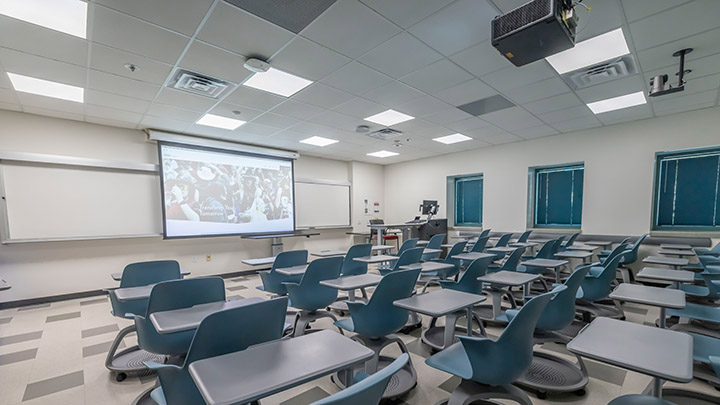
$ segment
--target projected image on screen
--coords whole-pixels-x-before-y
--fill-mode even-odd
[[[163,186],[165,238],[256,233],[285,232],[294,230],[293,180],[292,161],[273,157],[262,157],[223,151],[160,143],[161,171]]]

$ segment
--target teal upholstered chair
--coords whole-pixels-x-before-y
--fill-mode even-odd
[[[399,371],[407,365],[410,359],[408,353],[404,353],[389,365],[375,373],[360,380],[350,387],[328,397],[312,403],[312,405],[375,405],[379,404],[391,378]]]
[[[691,284],[680,284],[680,289],[685,292],[688,297],[698,298],[706,300],[715,301],[720,299],[720,267],[715,268],[711,266],[704,272],[699,274],[706,286]]]
[[[489,237],[489,233],[491,232],[491,229],[484,229],[479,235],[478,237],[480,238],[483,237]]]
[[[455,277],[459,274],[461,265],[461,260],[453,258],[454,256],[463,253],[467,241],[462,241],[454,244],[444,259],[435,260],[436,262],[454,266],[447,270],[443,270],[425,273],[421,275],[420,281],[426,281],[422,291],[425,292],[430,284],[434,284],[439,285],[438,281],[447,279],[453,277]]]
[[[709,256],[720,257],[720,242],[710,249],[700,248],[695,248],[694,250],[695,252],[698,256],[703,255]]]
[[[550,300],[557,292],[553,291],[534,297],[526,303],[496,341],[486,338],[459,336],[460,342],[428,358],[425,364],[437,369],[462,378],[460,385],[452,393],[448,403],[457,404],[467,404],[477,401],[487,401],[495,398],[510,399],[523,404],[532,403],[524,392],[512,384],[528,370],[533,358],[533,331],[539,318]]]
[[[626,251],[627,249],[627,244],[621,243],[612,250],[609,255],[602,259],[598,262],[593,263],[589,270],[590,274],[599,274],[604,269],[604,265],[610,260]]]
[[[569,237],[567,241],[561,242],[560,250],[563,251],[565,250],[569,247],[573,245],[576,239],[580,234],[581,233],[574,233]]]
[[[278,273],[275,269],[284,268],[307,264],[308,256],[307,250],[290,251],[282,252],[277,255],[273,264],[270,270],[258,271],[263,285],[256,288],[258,289],[267,292],[279,295],[287,295],[287,290],[283,282],[299,282],[302,276],[289,276]]]
[[[446,234],[436,234],[432,236],[425,247],[427,249],[435,249],[440,250],[442,246],[444,239],[445,241]],[[440,253],[424,253],[421,260],[426,261],[434,259],[440,257]]]
[[[343,260],[340,274],[342,277],[365,274],[367,273],[368,268],[366,263],[354,260],[356,258],[361,257],[370,256],[372,251],[372,244],[358,244],[350,247]]]
[[[521,234],[521,236],[517,239],[516,243],[526,243],[532,231],[526,231]]]
[[[417,247],[417,242],[418,244],[419,239],[415,238],[411,238],[404,241],[400,247],[395,254],[389,254],[392,256],[398,256],[398,257],[408,250]],[[378,269],[388,270],[392,269],[392,263],[389,264],[383,263],[378,265]]]
[[[314,260],[308,266],[299,283],[287,282],[283,283],[288,292],[291,306],[301,310],[296,319],[293,334],[296,337],[304,334],[308,325],[315,320],[322,318],[330,318],[337,322],[337,318],[330,312],[321,310],[334,302],[337,298],[338,293],[337,289],[321,285],[321,281],[339,278],[343,261],[343,257],[327,257]]]
[[[615,300],[613,300],[614,308],[609,306],[598,304],[598,301],[607,299],[612,291],[618,266],[623,257],[623,252],[604,264],[602,270],[588,273],[582,280],[581,286],[576,295],[577,303],[577,310],[583,314],[583,320],[589,323],[591,314],[597,316],[605,316],[620,319],[624,319],[625,315],[622,306]],[[593,267],[589,264],[582,266],[578,266],[577,271],[583,268]]]
[[[394,271],[398,271],[400,266],[415,264],[420,262],[424,248],[422,247],[417,247],[409,249],[401,254],[398,260],[396,260],[390,269],[378,268],[379,273],[384,276]]]
[[[500,236],[500,237],[494,246],[495,247],[504,247],[508,245],[512,236],[512,233],[507,233]]]
[[[265,301],[212,313],[203,319],[196,331],[184,362],[181,366],[148,362],[146,365],[153,370],[157,370],[160,386],[152,391],[151,397],[158,405],[193,405],[205,403],[187,369],[192,362],[244,350],[251,346],[281,338],[283,333],[287,303],[286,296]]]
[[[523,256],[521,260],[544,259],[548,259],[552,258],[552,251],[554,247],[558,240],[551,240],[545,242],[537,252],[532,256]]]
[[[487,247],[487,243],[489,239],[489,237],[487,236],[483,236],[478,238],[470,249],[469,251],[472,252],[482,253],[485,249]]]
[[[644,234],[639,237],[635,242],[635,243],[627,247],[626,251],[622,255],[623,257],[620,263],[620,267],[619,269],[623,282],[628,283],[634,281],[634,277],[629,267],[628,266],[634,263],[638,260],[639,254],[639,249],[644,240],[646,239],[649,234]]]
[[[520,261],[521,261],[524,250],[523,248],[519,248],[514,251],[508,255],[502,263],[498,265],[490,264],[488,271],[492,272],[503,271],[517,271]]]
[[[598,259],[602,260],[606,257],[611,253],[613,249],[604,249],[597,253]],[[628,244],[631,237],[626,237],[618,244]]]

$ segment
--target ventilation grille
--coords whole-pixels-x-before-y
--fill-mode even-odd
[[[211,98],[217,98],[230,86],[229,82],[189,71],[180,69],[175,74],[172,81],[168,85],[168,87],[193,94]]]
[[[378,139],[383,140],[390,140],[402,136],[403,132],[389,128],[386,128],[373,132],[367,134],[367,136]]]
[[[563,79],[575,90],[615,80],[638,73],[637,67],[632,53],[624,56],[614,59],[586,68],[566,73],[562,75]]]
[[[492,26],[493,39],[500,37],[534,22],[545,18],[553,13],[554,0],[534,0],[507,13],[493,19]]]

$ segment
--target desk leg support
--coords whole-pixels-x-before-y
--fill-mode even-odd
[[[662,398],[662,389],[663,381],[659,378],[653,378],[653,383],[652,381],[653,387],[653,395],[658,398]]]
[[[473,315],[472,306],[470,306],[466,308],[467,328],[467,336],[473,337],[472,328],[472,323]]]
[[[354,302],[355,300],[355,291],[354,289],[352,290],[348,290],[348,302]]]
[[[347,369],[345,369],[345,379],[344,383],[346,388],[351,386],[354,382],[354,377],[353,372],[354,374],[354,369],[351,367]]]
[[[660,307],[660,312],[659,327],[663,329],[667,328],[666,327],[666,308],[662,307]]]

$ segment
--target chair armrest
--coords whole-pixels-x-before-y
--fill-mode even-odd
[[[170,364],[164,364],[150,361],[147,361],[143,362],[146,367],[151,370],[155,370],[167,368],[174,368],[178,370],[182,370],[182,367],[176,365]]]

